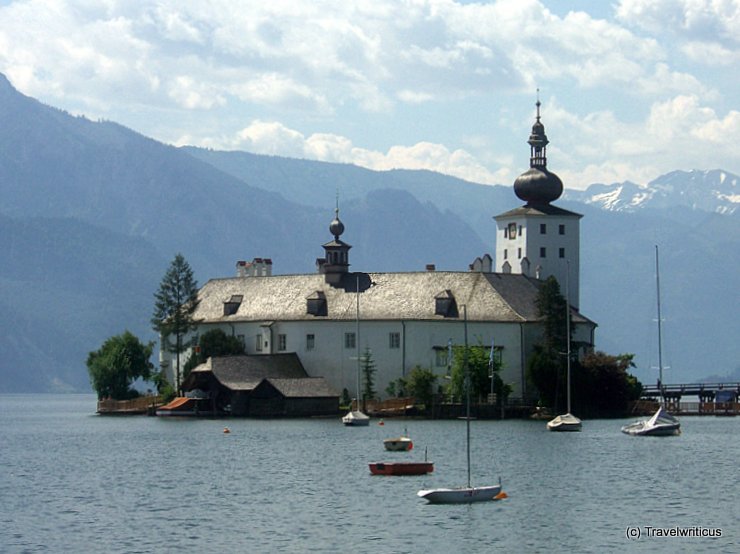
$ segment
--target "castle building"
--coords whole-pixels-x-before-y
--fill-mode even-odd
[[[475,260],[467,271],[437,271],[433,265],[419,272],[350,272],[350,245],[342,240],[345,229],[337,209],[328,229],[333,239],[323,245],[324,256],[316,260],[316,274],[282,275],[272,274],[272,260],[256,258],[252,263],[238,262],[236,277],[211,279],[199,290],[199,303],[193,318],[200,323],[187,339],[196,342],[200,334],[216,327],[242,340],[248,355],[295,353],[310,377],[323,377],[339,394],[344,388],[355,397],[361,354],[369,348],[376,368],[375,389],[383,399],[387,385],[418,367],[430,369],[442,379],[450,370],[449,345],[463,345],[466,319],[468,343],[491,348],[502,365],[501,378],[513,388],[512,397],[528,397],[525,372],[529,358],[542,336],[542,327],[535,303],[542,280],[553,274],[560,282],[562,291],[568,274],[575,342],[587,348],[593,345],[596,324],[578,312],[578,255],[579,215],[551,205],[562,193],[562,181],[546,168],[545,148],[547,140],[540,118],[538,100],[536,121],[529,142],[532,147],[531,168],[515,181],[515,194],[527,204],[495,217],[497,225],[495,267],[489,254]],[[161,352],[161,364],[170,374],[175,366],[172,354]]]

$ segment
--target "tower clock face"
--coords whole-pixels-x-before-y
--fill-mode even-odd
[[[508,226],[508,234],[510,239],[512,239],[516,238],[517,232],[517,227],[516,223],[509,223]]]

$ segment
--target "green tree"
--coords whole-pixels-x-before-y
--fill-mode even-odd
[[[200,338],[198,342],[198,347],[185,365],[183,372],[183,379],[186,378],[192,369],[204,362],[210,357],[237,355],[243,355],[245,352],[244,344],[236,336],[228,335],[221,329],[213,329],[204,333]]]
[[[376,367],[369,347],[366,346],[360,359],[360,363],[362,378],[362,398],[363,402],[376,398],[377,394],[374,388],[374,375],[376,371]]]
[[[405,381],[406,387],[410,395],[414,396],[417,402],[423,403],[428,408],[431,406],[434,392],[434,385],[437,380],[437,376],[429,369],[425,369],[416,365],[408,375]]]
[[[180,389],[181,381],[180,354],[189,347],[183,340],[188,331],[195,327],[193,314],[198,305],[197,292],[197,282],[194,278],[192,268],[179,252],[171,263],[160,284],[159,290],[155,294],[155,303],[153,315],[151,322],[155,331],[159,333],[161,340],[161,347],[176,356],[175,385],[177,393]]]
[[[138,396],[138,392],[130,386],[138,379],[150,380],[153,366],[150,360],[155,343],[142,344],[138,338],[127,330],[123,334],[111,337],[105,341],[99,350],[89,353],[86,362],[92,386],[98,395],[98,399],[111,398],[121,400],[132,398]]]
[[[580,413],[593,417],[623,416],[627,414],[630,403],[640,398],[642,391],[642,385],[639,380],[628,372],[630,368],[635,367],[633,362],[634,354],[611,355],[598,351],[586,355],[581,362],[577,364],[579,371],[579,379],[572,381],[577,392],[576,397],[577,401],[576,406]]]
[[[572,329],[566,330],[567,323],[566,300],[560,293],[560,288],[556,279],[551,275],[541,285],[535,302],[538,316],[542,323],[542,342],[536,345],[527,365],[527,379],[538,391],[541,402],[556,409],[556,404],[561,396],[565,398],[565,394],[559,394],[560,389],[565,390],[567,359],[566,360],[567,341],[571,339]]]
[[[484,397],[491,392],[490,361],[490,348],[480,344],[473,346],[469,346],[466,352],[465,346],[453,346],[453,360],[451,372],[450,391],[455,397],[463,398],[465,394],[465,363],[467,362],[470,379],[470,390],[471,400]],[[501,367],[499,362],[494,359],[493,366],[494,392],[498,384],[498,390],[502,390],[503,384],[499,375]]]

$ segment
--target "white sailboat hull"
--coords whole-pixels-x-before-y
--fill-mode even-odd
[[[491,486],[450,488],[441,488],[419,491],[417,495],[431,503],[442,504],[468,503],[495,500],[502,490],[501,484]]]
[[[341,419],[345,426],[368,426],[370,421],[370,417],[360,411],[351,411]]]
[[[677,418],[668,413],[662,407],[648,420],[640,420],[622,427],[623,433],[635,436],[671,436],[680,434],[680,423]]]
[[[582,430],[582,423],[580,419],[569,413],[557,416],[547,423],[547,430],[559,432],[577,432]]]

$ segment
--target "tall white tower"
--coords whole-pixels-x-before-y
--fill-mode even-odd
[[[528,142],[531,147],[530,168],[515,180],[514,189],[516,196],[527,203],[523,206],[493,217],[497,223],[495,272],[522,274],[544,280],[552,274],[558,281],[562,295],[566,295],[566,281],[569,287],[568,295],[572,306],[579,308],[579,240],[581,215],[555,206],[550,203],[559,198],[563,191],[563,184],[559,177],[547,169],[546,148],[548,141],[544,127],[540,120],[540,99],[536,103],[536,119]]]

